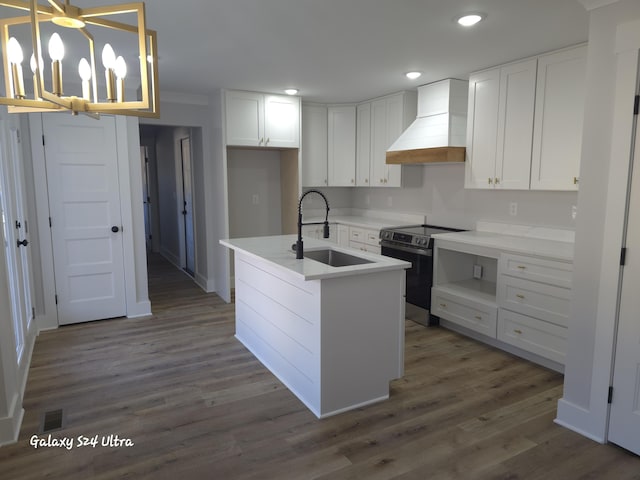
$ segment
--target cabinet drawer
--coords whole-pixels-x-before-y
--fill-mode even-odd
[[[364,229],[362,229],[354,227],[350,227],[349,230],[349,237],[351,241],[364,243],[366,239],[366,234]]]
[[[378,246],[370,245],[365,243],[354,241],[350,241],[349,243],[349,247],[352,248],[359,250],[377,254],[379,255],[381,253],[381,249],[379,245]]]
[[[570,290],[568,289],[542,283],[525,280],[504,275],[499,276],[497,290],[497,297],[499,306],[517,312],[539,318],[563,327],[567,327],[570,304]]]
[[[479,332],[492,338],[496,338],[496,327],[497,307],[493,307],[485,304],[439,291],[437,287],[432,289],[432,294],[431,313],[442,318],[470,329]]]
[[[372,246],[379,246],[379,231],[373,230],[368,230],[364,232],[366,233],[365,243]]]
[[[517,277],[567,288],[571,288],[572,280],[572,263],[510,254],[502,254],[500,257],[500,269],[501,273]]]
[[[538,319],[501,309],[498,314],[497,336],[499,340],[557,362],[564,364],[567,347],[567,329]]]

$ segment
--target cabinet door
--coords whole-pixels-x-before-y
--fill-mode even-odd
[[[400,136],[404,129],[403,118],[403,96],[400,94],[386,99],[386,139],[383,151],[380,156],[386,167],[387,173],[387,181],[384,186],[396,187],[400,187],[402,178],[401,174],[402,170],[402,165],[386,165],[386,152],[393,142]]]
[[[357,119],[356,123],[357,127],[356,168],[356,186],[370,186],[371,141],[371,103],[358,105],[357,110]]]
[[[328,112],[328,166],[329,186],[355,186],[356,133],[356,106],[340,106],[338,107],[329,107]]]
[[[327,107],[318,105],[302,105],[302,185],[305,187],[322,186],[326,186],[328,182],[327,157]]]
[[[388,169],[386,163],[386,150],[389,145],[387,145],[387,103],[385,99],[381,99],[371,103],[371,186],[384,186],[388,181]]]
[[[350,235],[349,226],[340,224],[337,227],[337,243],[341,246],[348,247],[350,242]]]
[[[496,188],[511,189],[529,189],[535,97],[537,60],[533,59],[503,67],[500,71],[500,93],[497,138],[496,164],[494,184]]]
[[[264,113],[264,96],[260,93],[237,91],[226,91],[225,97],[226,101],[226,141],[227,145],[238,146],[263,146],[264,140],[263,111]]]
[[[539,57],[537,78],[531,182],[531,189],[552,190],[577,190],[581,151],[583,116],[585,97],[586,48],[582,46]]]
[[[465,188],[493,188],[493,183],[495,176],[495,166],[497,138],[499,95],[500,69],[491,70],[472,75],[469,81],[469,90],[467,128],[467,143],[466,148],[467,154],[465,182]]]
[[[264,146],[270,147],[291,148],[298,148],[300,143],[300,101],[299,97],[288,96],[266,95],[264,101]]]

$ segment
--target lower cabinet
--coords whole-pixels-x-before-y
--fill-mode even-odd
[[[571,293],[571,280],[572,266],[570,262],[543,257],[515,254],[491,248],[457,244],[436,239],[431,313],[445,320],[443,324],[464,327],[464,331],[480,333],[484,338],[498,340],[497,345],[517,354],[560,370],[564,364],[567,346],[567,330]],[[545,358],[553,363],[544,362]]]
[[[305,238],[324,239],[323,225],[303,225],[302,230],[302,235],[303,239]],[[338,243],[338,238],[337,225],[329,223],[329,229],[330,237],[326,239],[334,243]]]
[[[349,229],[349,247],[352,248],[377,254],[381,254],[381,249],[379,243],[379,230],[368,229],[350,226]]]

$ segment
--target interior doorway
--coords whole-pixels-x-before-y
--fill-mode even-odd
[[[201,139],[201,128],[178,126],[159,126],[142,124],[140,128],[140,144],[145,156],[145,165],[143,182],[147,192],[144,196],[146,215],[144,228],[148,230],[148,251],[159,253],[173,264],[198,281],[198,247],[197,243],[198,221],[198,179],[197,160],[194,156],[195,139]]]

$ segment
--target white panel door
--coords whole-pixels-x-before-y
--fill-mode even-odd
[[[355,186],[356,160],[356,106],[336,106],[338,107],[328,107],[328,186]]]
[[[539,57],[538,64],[532,159],[531,176],[531,190],[577,190],[581,151],[586,82],[586,46],[574,48]]]
[[[9,282],[16,349],[16,354],[20,378],[26,377],[29,358],[24,355],[25,349],[31,341],[35,331],[32,327],[33,311],[31,296],[32,289],[30,271],[31,261],[27,219],[26,215],[24,174],[22,166],[23,162],[21,152],[19,132],[17,128],[7,126],[4,121],[0,120],[0,215],[0,229],[4,224],[5,246],[5,254],[10,275]]]
[[[638,318],[640,310],[640,297],[637,292],[640,284],[640,125],[636,132],[636,147],[629,207],[626,243],[627,249],[626,261],[623,270],[623,280],[620,304],[618,332],[613,383],[613,391],[608,438],[613,442],[640,455],[640,322]]]
[[[103,116],[99,121],[83,116],[69,116],[57,114],[44,114],[45,151],[51,220],[51,229],[59,325],[124,316],[126,312],[123,251],[116,139],[115,117]]]
[[[529,190],[533,130],[537,60],[534,59],[509,65],[500,69],[500,93],[497,141],[496,163],[494,184],[496,188]]]
[[[465,182],[465,188],[492,188],[495,175],[499,102],[500,76],[500,68],[472,75],[469,80],[468,119],[467,128],[467,156]]]
[[[294,148],[298,148],[300,144],[300,101],[299,97],[267,95],[264,100],[264,146],[271,147]]]

